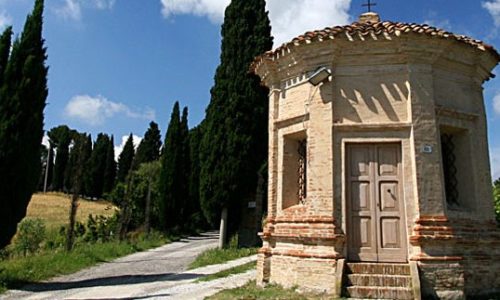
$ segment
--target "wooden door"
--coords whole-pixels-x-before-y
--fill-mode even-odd
[[[357,261],[405,262],[407,260],[404,208],[402,193],[401,162],[401,149],[400,144],[349,144],[347,148],[346,179],[348,222],[348,255],[350,260]]]

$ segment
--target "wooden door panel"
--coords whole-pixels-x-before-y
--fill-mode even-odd
[[[361,176],[369,176],[370,170],[369,171],[370,161],[370,153],[368,148],[361,146],[352,146],[350,154],[351,159],[350,162],[350,175],[354,177]]]
[[[400,230],[400,218],[380,218],[380,228],[381,250],[390,248],[395,249],[401,249]]]
[[[371,209],[370,192],[370,183],[365,181],[366,182],[358,181],[352,181],[351,184],[351,207],[353,212],[368,211],[368,213]]]
[[[391,212],[399,213],[399,205],[398,192],[399,190],[397,182],[380,182],[379,186],[380,186],[379,190],[380,196],[380,208],[381,212],[388,212],[393,211]]]
[[[390,144],[391,145],[386,145],[378,146],[377,148],[378,176],[386,176],[390,175],[397,176],[398,172],[398,146]]]
[[[401,144],[352,144],[347,146],[346,179],[348,210],[348,254],[350,260],[400,262],[405,262],[407,258],[406,249],[406,237],[404,227],[404,209],[401,172]]]

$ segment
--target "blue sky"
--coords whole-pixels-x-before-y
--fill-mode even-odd
[[[49,93],[45,122],[46,129],[65,123],[76,130],[92,133],[94,138],[100,131],[114,135],[118,149],[123,137],[131,132],[140,138],[151,120],[155,120],[164,133],[174,101],[189,106],[189,126],[195,126],[203,119],[205,108],[209,101],[214,72],[219,62],[220,28],[227,0],[46,0],[44,35],[48,49],[49,81]],[[456,1],[444,0],[422,1],[378,0],[375,9],[384,20],[425,23],[483,40],[500,50],[500,0],[478,0]],[[334,25],[351,23],[364,9],[361,0],[267,0],[276,46],[306,31]],[[494,177],[500,177],[500,77],[485,84],[485,98],[487,109],[491,158]],[[14,25],[14,33],[19,35],[27,13],[32,9],[33,0],[0,0],[0,27],[4,28],[8,24]]]

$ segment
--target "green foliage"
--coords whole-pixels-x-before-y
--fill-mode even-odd
[[[84,241],[89,242],[107,242],[113,239],[115,235],[117,227],[118,221],[118,215],[116,214],[110,217],[107,217],[100,215],[95,216],[89,215],[87,220],[86,229],[84,237]]]
[[[45,238],[45,227],[44,222],[40,219],[32,219],[26,218],[18,224],[18,231],[13,244],[13,248],[17,253],[21,253],[25,256],[28,254],[32,254],[39,250],[41,244]]]
[[[188,147],[187,108],[184,109],[181,123],[179,104],[177,101],[174,105],[169,125],[166,134],[161,159],[160,185],[159,189],[160,195],[160,224],[163,229],[172,229],[180,226],[185,214],[186,200],[189,197],[188,192],[189,185],[188,181],[189,171],[189,162],[187,161],[189,158]]]
[[[91,156],[92,146],[90,136],[88,136],[84,133],[74,133],[73,138],[74,144],[71,150],[68,162],[65,173],[65,185],[67,192],[74,193],[75,184],[75,180],[79,180],[80,190],[76,193],[80,193],[85,182],[85,169],[88,165]],[[81,175],[76,174],[81,172]],[[78,169],[82,167],[82,170]]]
[[[206,117],[203,124],[203,136],[200,148],[200,199],[203,212],[212,225],[216,224],[223,207],[229,207],[229,229],[232,233],[238,222],[240,207],[245,199],[252,197],[256,190],[257,173],[267,156],[267,101],[268,90],[260,85],[260,80],[255,74],[249,74],[249,66],[255,57],[272,48],[271,28],[264,0],[249,1],[245,0],[233,0],[226,10],[222,31],[221,62],[215,74],[215,84],[211,91],[211,100],[206,112]]]
[[[107,146],[106,159],[104,174],[103,193],[105,194],[111,192],[114,188],[117,169],[117,165],[115,160],[114,145],[114,138],[112,135],[111,138]]]
[[[12,27],[8,26],[4,31],[0,37],[0,86],[3,82],[5,69],[6,69],[8,62],[11,45],[11,38],[13,33],[12,31]]]
[[[218,249],[220,248],[210,249],[202,253],[190,264],[189,269],[197,268],[209,265],[219,264],[236,259],[256,254],[257,252],[257,248],[241,248],[231,247],[233,248]]]
[[[200,203],[199,191],[200,187],[200,163],[199,154],[200,142],[202,135],[202,126],[200,125],[191,129],[189,132],[189,144],[190,148],[189,150],[190,160],[189,189],[188,215],[194,227],[198,228],[202,228],[206,227],[206,220],[202,213]]]
[[[16,231],[16,225],[25,216],[28,203],[37,186],[41,170],[40,153],[40,146],[43,135],[43,111],[45,107],[48,92],[47,87],[47,73],[48,69],[45,65],[46,53],[42,36],[44,0],[35,0],[33,12],[27,17],[22,34],[13,44],[11,53],[5,68],[0,88],[0,171],[0,248],[5,247],[9,242]],[[0,61],[5,58],[6,49],[0,51]],[[0,47],[6,47],[5,42]]]
[[[334,300],[331,296],[322,294],[300,292],[297,292],[295,288],[286,289],[276,284],[268,284],[263,288],[256,285],[255,281],[251,281],[244,286],[232,289],[224,290],[212,296],[204,298],[208,300],[221,300],[244,299],[274,299],[301,300],[314,300],[327,299]]]
[[[136,154],[134,157],[132,165],[132,169],[137,170],[141,164],[150,162],[158,160],[160,156],[160,149],[162,144],[160,131],[158,128],[158,124],[154,122],[150,122],[149,127],[145,133],[143,138],[137,148]]]
[[[131,168],[135,153],[133,141],[133,136],[134,135],[130,134],[124,146],[122,151],[119,156],[118,161],[117,181],[120,182],[125,182],[125,180]]]
[[[66,125],[60,125],[49,130],[47,133],[51,145],[56,149],[56,153],[55,162],[52,181],[52,190],[58,191],[62,191],[65,185],[65,171],[68,164],[69,156],[69,147],[72,141],[76,131],[72,130]]]
[[[72,273],[82,269],[105,261],[109,261],[118,257],[160,246],[170,241],[168,238],[162,235],[155,233],[146,237],[141,235],[133,241],[119,242],[115,240],[105,243],[77,243],[72,252],[53,250],[43,252],[25,257],[13,257],[0,262],[0,290],[7,288],[13,288],[21,286],[27,283],[45,280],[54,276]]]
[[[110,139],[108,135],[101,133],[99,133],[93,148],[92,153],[88,162],[87,172],[88,176],[86,182],[85,189],[87,196],[98,198],[102,197],[104,188],[104,183],[105,181],[104,176],[106,169],[107,156]]]
[[[494,182],[493,189],[494,203],[494,207],[497,221],[500,225],[500,178]]]

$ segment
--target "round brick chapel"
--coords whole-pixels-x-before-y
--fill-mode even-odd
[[[500,231],[494,219],[485,109],[482,84],[495,76],[490,73],[500,60],[496,50],[483,42],[426,25],[381,21],[377,13],[365,13],[355,23],[308,32],[279,47],[256,58],[251,69],[269,89],[269,169],[268,214],[261,234],[263,245],[258,254],[257,284],[275,283],[330,293],[334,296],[361,298],[425,299],[433,298],[454,299],[500,294]]]

